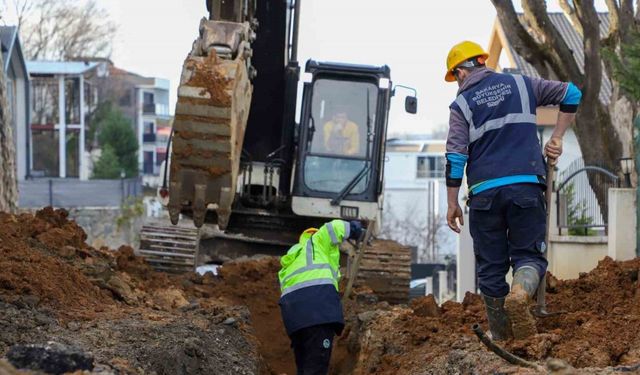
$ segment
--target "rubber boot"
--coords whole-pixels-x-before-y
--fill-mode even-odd
[[[492,339],[498,341],[506,340],[512,338],[511,325],[509,319],[504,308],[505,297],[499,298],[490,297],[483,294],[482,295],[486,307],[487,317],[490,331]]]
[[[540,279],[537,269],[530,266],[525,266],[518,269],[514,274],[511,291],[506,298],[505,303],[505,309],[510,320],[514,339],[522,339],[537,334],[536,322],[534,317],[531,313],[529,307],[531,299],[536,292]]]

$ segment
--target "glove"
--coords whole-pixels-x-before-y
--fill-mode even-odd
[[[351,239],[358,240],[361,238],[363,231],[363,227],[360,221],[355,220],[350,222],[350,234],[349,238]]]

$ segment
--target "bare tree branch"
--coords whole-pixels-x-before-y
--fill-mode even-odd
[[[559,4],[565,14],[571,21],[573,26],[581,36],[583,32],[582,26],[577,16],[575,9],[573,5],[569,3],[569,0],[559,0]]]
[[[542,77],[548,77],[548,70],[544,58],[544,52],[540,46],[523,26],[520,22],[511,0],[491,0],[496,9],[499,20],[506,34],[510,36],[509,40],[511,45],[516,51],[520,55],[534,67]]]
[[[25,25],[22,34],[28,56],[32,59],[68,60],[84,57],[109,57],[111,53],[111,47],[116,28],[106,11],[98,6],[96,0],[90,0],[83,2],[76,0],[35,0],[34,16],[25,21]]]
[[[552,23],[547,12],[545,0],[523,0],[524,17],[529,21],[533,29],[545,37],[542,43],[543,49],[546,53],[547,61],[555,72],[559,79],[566,81],[573,81],[581,85],[584,78],[571,50],[562,36]]]

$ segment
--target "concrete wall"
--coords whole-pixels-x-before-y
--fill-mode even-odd
[[[552,236],[550,240],[551,246],[549,246],[547,257],[549,262],[548,270],[556,277],[560,279],[573,279],[577,278],[581,272],[588,272],[595,268],[600,260],[607,256],[608,252],[608,240],[607,236]]]
[[[129,245],[137,249],[139,245],[139,233],[142,227],[144,220],[143,215],[132,214],[130,209],[123,210],[119,207],[84,207],[68,209],[70,220],[74,220],[87,233],[87,238],[86,243],[93,247],[98,248],[105,246],[111,249],[116,249],[122,245]],[[37,209],[31,208],[21,208],[19,212],[35,214]]]
[[[637,202],[636,197],[636,189],[628,188],[620,189],[609,189],[609,238],[608,255],[614,259],[619,260],[628,260],[636,257],[637,236],[636,225],[637,216],[636,213]]]
[[[581,272],[588,272],[595,268],[600,260],[607,256],[615,260],[626,260],[635,258],[636,236],[637,236],[635,215],[636,205],[635,189],[609,189],[609,223],[607,236],[565,236],[551,235],[548,253],[549,265],[549,271],[561,279],[577,278]],[[551,233],[558,233],[556,226],[557,222],[556,217],[555,196],[551,206]]]
[[[116,249],[122,245],[129,245],[137,249],[139,242],[139,231],[141,230],[143,221],[142,216],[133,215],[129,212],[118,207],[108,208],[101,207],[99,208],[75,208],[69,210],[69,218],[74,220],[84,229],[87,234],[87,243],[96,248],[106,246],[112,249]]]

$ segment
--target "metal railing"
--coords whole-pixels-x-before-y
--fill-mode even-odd
[[[146,133],[144,134],[143,135],[143,142],[148,143],[155,143],[157,138],[155,133]]]
[[[567,168],[559,173],[556,185],[556,202],[558,234],[563,234],[583,236],[598,235],[605,235],[608,230],[608,189],[619,186],[619,178],[602,165],[585,165],[583,159],[577,159]]]
[[[142,195],[142,182],[141,177],[135,178],[107,180],[87,180],[51,178],[35,178],[19,182],[19,206],[23,208],[37,208],[48,206],[69,208],[80,207],[118,207],[130,197],[138,197]]]
[[[156,107],[155,103],[143,103],[143,113],[146,114],[155,114],[156,112]]]

